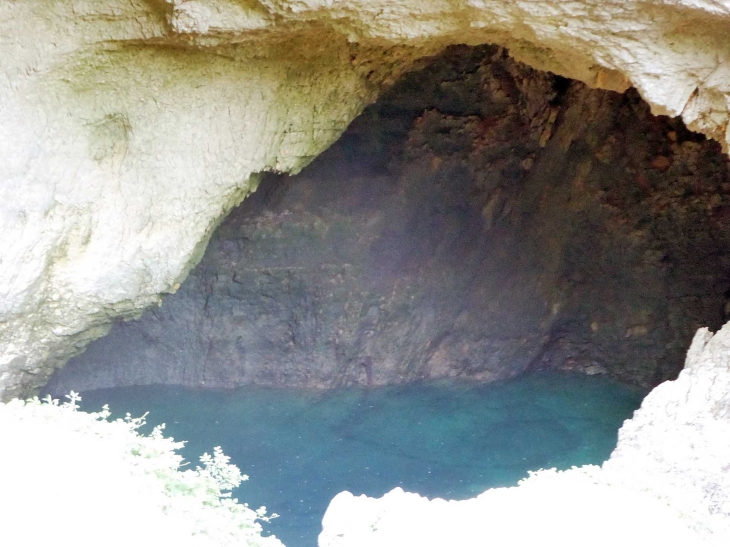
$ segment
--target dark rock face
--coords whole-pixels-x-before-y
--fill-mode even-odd
[[[619,94],[597,90],[520,65],[496,47],[452,48],[418,72],[410,74],[357,120],[339,142],[297,177],[272,176],[219,227],[203,260],[177,293],[136,322],[122,323],[56,374],[47,388],[52,392],[134,384],[162,383],[229,388],[243,383],[327,387],[361,383],[395,383],[430,377],[461,376],[485,381],[517,375],[532,366],[552,366],[608,373],[625,381],[648,385],[676,376],[697,327],[719,328],[726,318],[730,272],[730,176],[719,145],[687,131],[679,120],[653,117],[635,93]]]

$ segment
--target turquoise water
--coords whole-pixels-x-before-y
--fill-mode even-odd
[[[115,417],[130,411],[135,417],[149,411],[149,424],[166,423],[166,435],[189,441],[182,454],[195,464],[199,455],[219,445],[250,478],[233,494],[253,507],[264,506],[281,516],[264,527],[290,547],[315,547],[322,517],[331,498],[342,490],[379,497],[396,486],[428,496],[460,499],[471,497],[491,487],[515,485],[529,470],[604,462],[615,445],[619,426],[638,407],[644,394],[603,378],[552,372],[541,372],[485,386],[451,382],[432,382],[405,386],[370,389],[348,389],[323,392],[247,387],[232,391],[216,391],[157,386],[97,390],[83,393],[83,410],[95,410],[108,402]]]

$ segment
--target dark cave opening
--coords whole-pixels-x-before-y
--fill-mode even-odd
[[[634,90],[623,94],[599,90],[516,63],[500,47],[452,47],[417,71],[406,75],[352,123],[341,139],[297,176],[266,174],[261,186],[216,229],[204,257],[177,292],[137,321],[122,322],[54,375],[44,390],[58,396],[80,390],[88,409],[110,402],[114,412],[151,413],[151,423],[166,422],[173,437],[189,439],[187,458],[219,444],[252,479],[237,495],[254,505],[265,504],[283,517],[266,527],[294,547],[314,544],[329,500],[342,489],[378,497],[397,485],[431,496],[463,499],[490,487],[512,485],[531,469],[602,463],[614,448],[618,426],[638,405],[645,389],[677,376],[694,331],[705,325],[716,331],[730,315],[730,174],[719,145],[687,130],[680,120],[654,116]]]
[[[636,92],[618,93],[590,89],[582,84],[533,69],[511,60],[501,47],[451,47],[420,70],[406,75],[355,121],[339,141],[297,176],[268,175],[257,190],[217,230],[203,259],[177,293],[137,321],[120,324],[54,375],[47,388],[53,393],[125,385],[165,384],[230,388],[245,384],[328,388],[368,383],[363,359],[372,358],[372,383],[383,384],[456,377],[490,382],[542,367],[606,374],[630,384],[652,386],[678,375],[692,334],[703,325],[717,330],[726,320],[730,274],[730,183],[727,161],[718,144],[687,130],[679,119],[652,116]]]

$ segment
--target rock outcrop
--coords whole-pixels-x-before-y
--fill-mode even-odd
[[[534,69],[510,59],[502,47],[448,47],[421,70],[409,73],[363,113],[333,146],[297,176],[267,176],[256,193],[230,214],[213,236],[205,256],[178,291],[138,321],[121,322],[52,377],[47,389],[59,396],[69,391],[126,385],[161,384],[220,387],[248,384],[283,386],[334,387],[359,383],[391,384],[427,378],[458,377],[487,381],[514,376],[535,365],[607,373],[623,381],[649,386],[677,376],[693,334],[703,325],[718,329],[725,319],[730,267],[730,170],[718,144],[686,129],[680,120],[653,116],[637,94],[599,90]]]
[[[589,543],[597,545],[728,545],[730,531],[730,323],[713,337],[707,329],[699,330],[688,353],[686,365],[677,380],[662,383],[646,397],[640,409],[620,428],[618,446],[603,467],[589,466],[561,472],[540,471],[513,488],[492,489],[471,500],[459,501],[431,500],[397,489],[377,500],[344,492],[334,498],[323,520],[323,530],[319,540],[320,547],[417,544],[425,546],[449,544],[511,546],[538,543],[577,546]]]
[[[627,420],[619,432],[618,445],[602,469],[610,481],[649,493],[678,510],[684,519],[697,531],[708,536],[730,540],[730,323],[714,335],[706,328],[698,331],[688,352],[685,367],[677,380],[663,383],[649,394],[631,420]]]
[[[391,2],[366,0],[267,0],[234,2],[227,0],[32,0],[4,2],[0,8],[0,55],[3,59],[0,83],[0,225],[4,239],[0,251],[0,399],[29,392],[43,384],[51,371],[108,329],[112,318],[135,316],[176,288],[199,258],[215,225],[256,186],[256,174],[265,171],[296,172],[334,141],[356,115],[416,59],[454,43],[495,43],[509,47],[513,55],[539,68],[582,80],[590,85],[622,91],[633,84],[657,114],[681,115],[689,126],[727,145],[729,74],[727,34],[730,23],[728,3],[695,0],[570,2],[426,1]]]

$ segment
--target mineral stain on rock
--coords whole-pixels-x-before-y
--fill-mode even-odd
[[[363,360],[361,364],[363,367],[366,375],[367,385],[373,385],[373,364],[371,356],[366,356]]]
[[[427,378],[462,377],[485,381],[514,376],[530,368],[545,366],[608,374],[631,383],[652,385],[677,375],[693,333],[703,325],[716,330],[724,320],[730,277],[730,175],[719,145],[687,130],[680,120],[653,116],[637,94],[596,90],[512,61],[500,47],[451,47],[420,70],[405,76],[357,119],[339,141],[298,176],[266,175],[257,192],[222,222],[199,265],[176,293],[138,321],[121,324],[55,375],[48,387],[52,391],[153,383],[221,387],[249,384],[320,387],[398,383]],[[377,374],[364,364],[364,355],[377,364]]]

